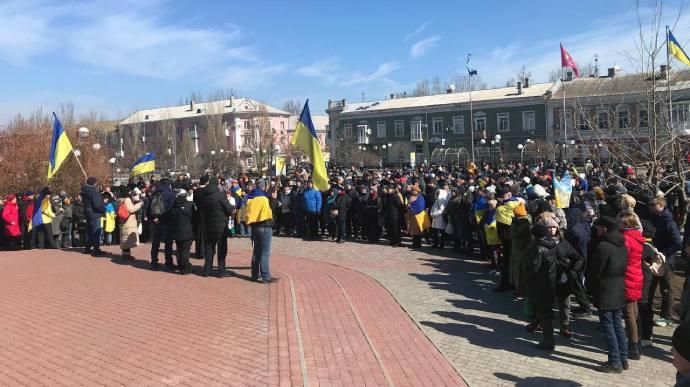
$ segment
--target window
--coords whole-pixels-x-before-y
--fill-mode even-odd
[[[690,120],[690,104],[677,102],[672,105],[672,123],[681,127],[685,128]]]
[[[436,117],[432,119],[432,130],[433,135],[442,135],[443,131],[443,119],[440,117]]]
[[[500,132],[506,132],[510,130],[509,123],[509,113],[498,113],[497,116],[497,131]]]
[[[411,140],[414,141],[421,141],[423,140],[422,131],[422,121],[420,120],[414,120],[410,122],[411,134]]]
[[[647,110],[641,109],[639,110],[638,111],[638,127],[641,128],[647,128],[648,126],[648,114]]]
[[[477,117],[474,119],[475,123],[475,132],[479,131],[483,131],[486,130],[486,117]]]
[[[344,132],[343,137],[346,138],[352,138],[352,125],[350,124],[346,124],[344,127]]]
[[[250,124],[249,120],[245,120],[247,121],[244,121],[244,129],[250,129]]]
[[[394,124],[394,128],[395,134],[394,132],[395,137],[404,137],[404,121],[395,121]]]
[[[523,111],[522,114],[522,120],[523,130],[527,131],[530,130],[535,130],[536,125],[535,118],[535,112],[533,111]]]
[[[565,113],[565,120],[563,114],[563,110],[560,110],[559,124],[561,129],[566,127],[566,123],[568,128],[573,126],[573,112],[570,110],[566,110]]]
[[[578,130],[585,131],[586,131],[590,130],[590,126],[587,117],[586,113],[582,112],[578,112],[578,119],[577,126]]]
[[[601,111],[597,113],[597,117],[598,127],[600,129],[608,129],[609,127],[609,115],[607,111]]]
[[[382,138],[386,137],[386,122],[384,121],[378,121],[377,124],[377,136],[378,138]]]
[[[618,128],[624,129],[629,127],[629,112],[626,110],[620,110],[617,112],[618,118],[617,116],[618,124]]]
[[[248,135],[244,135],[243,138],[243,145],[247,147],[251,146],[252,141],[252,136]]]
[[[454,134],[464,134],[465,130],[464,125],[464,116],[454,116],[453,119],[453,130]]]
[[[285,123],[286,122],[282,121],[280,123],[280,129],[282,132],[285,128],[284,129]]]
[[[357,125],[357,143],[363,144],[367,144],[368,142],[368,133],[369,129],[368,125]]]

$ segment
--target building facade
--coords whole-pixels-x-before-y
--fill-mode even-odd
[[[548,140],[547,109],[546,101],[553,92],[554,83],[529,84],[529,79],[517,86],[468,92],[456,92],[420,97],[397,98],[363,103],[349,103],[345,100],[329,101],[328,110],[330,131],[331,159],[338,163],[355,161],[362,158],[378,159],[381,164],[405,164],[413,162],[431,161],[436,149],[453,148],[463,152],[466,160],[471,160],[474,149],[474,159],[489,161],[493,159],[521,157],[519,146],[527,141]]]

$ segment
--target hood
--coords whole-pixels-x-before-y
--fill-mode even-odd
[[[603,235],[602,240],[606,241],[613,244],[617,246],[624,246],[625,239],[623,235],[620,231],[616,230],[612,230],[607,232],[607,233]]]
[[[632,240],[642,244],[646,243],[643,235],[641,231],[636,229],[632,229],[628,230],[625,230],[621,232],[626,240]]]
[[[260,197],[262,196],[266,197],[269,195],[268,194],[257,187],[256,187],[249,193],[248,193],[246,198],[247,200],[252,199],[256,197]]]

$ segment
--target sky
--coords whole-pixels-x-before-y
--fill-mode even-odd
[[[309,100],[312,114],[324,114],[328,99],[377,100],[395,92],[413,89],[416,81],[439,76],[444,82],[464,73],[467,53],[472,53],[472,63],[488,87],[504,85],[524,65],[532,75],[532,82],[546,82],[551,71],[560,67],[560,41],[580,66],[592,62],[598,54],[601,75],[616,64],[624,72],[636,72],[630,57],[636,53],[637,13],[647,22],[652,19],[648,1],[642,0],[639,13],[633,0],[583,0],[574,2],[540,0],[430,1],[309,1],[305,0],[203,1],[146,0],[90,1],[0,0],[0,126],[19,113],[26,114],[40,107],[51,112],[62,102],[72,101],[78,113],[101,111],[110,119],[120,119],[138,109],[175,105],[194,92],[206,95],[222,90],[234,90],[236,96],[250,97],[280,108],[286,99]],[[686,6],[681,9],[681,1],[666,0],[661,24],[674,24],[674,36],[688,50],[690,46],[690,13]]]

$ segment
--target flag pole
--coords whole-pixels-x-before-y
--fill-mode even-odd
[[[475,164],[474,133],[473,111],[472,92],[472,74],[469,74],[469,94],[470,116],[470,121],[471,143],[472,163]]]
[[[567,159],[567,123],[566,100],[566,91],[565,84],[566,80],[565,75],[565,69],[562,65],[562,90],[563,88],[562,96],[563,94],[562,102],[563,106],[562,111],[563,123],[564,121],[563,129],[564,127],[563,134],[563,151],[564,159],[568,160]]]
[[[74,149],[72,149],[72,152],[75,158],[83,173],[85,178],[89,178],[88,177],[83,167],[83,166],[80,161],[79,158],[75,152],[74,154]]]
[[[671,128],[673,125],[672,98],[671,92],[670,75],[670,69],[671,71],[670,62],[670,52],[669,48],[670,48],[669,44],[670,38],[670,30],[668,26],[666,26],[666,36],[667,66],[666,71],[667,83],[669,103],[669,121]]]

